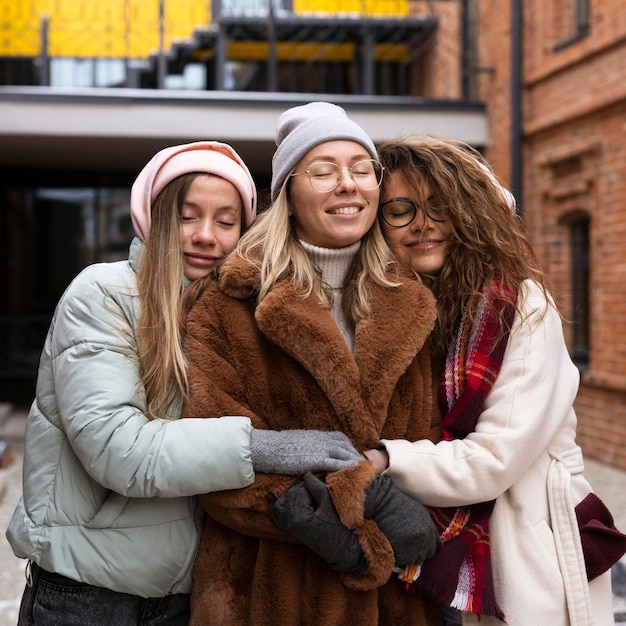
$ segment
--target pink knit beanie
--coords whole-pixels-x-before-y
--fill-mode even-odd
[[[150,229],[152,202],[169,182],[184,174],[198,172],[216,175],[232,183],[238,191],[242,200],[247,227],[255,220],[257,205],[257,193],[253,179],[247,167],[241,158],[229,145],[215,141],[201,141],[166,148],[157,153],[140,172],[131,189],[130,209],[132,222],[137,235],[144,241]]]

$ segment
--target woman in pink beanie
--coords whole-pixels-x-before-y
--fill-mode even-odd
[[[205,141],[171,147],[158,152],[141,171],[132,188],[130,212],[137,236],[132,242],[128,261],[91,265],[72,281],[58,304],[41,356],[36,395],[27,422],[24,462],[24,492],[6,534],[16,556],[27,559],[27,582],[19,617],[19,625],[129,626],[143,624],[187,625],[189,617],[189,595],[202,515],[193,494],[246,487],[254,482],[257,465],[267,454],[252,442],[253,429],[248,417],[232,416],[215,419],[179,419],[188,377],[181,349],[185,298],[213,274],[256,216],[256,189],[248,168],[232,148],[222,143]],[[264,444],[273,450],[273,462],[280,473],[301,473],[303,466],[313,470],[347,467],[356,462],[357,453],[342,434],[323,433],[311,443],[311,433],[264,433]],[[296,464],[291,450],[305,440]]]

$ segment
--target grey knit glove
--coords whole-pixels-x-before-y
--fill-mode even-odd
[[[354,571],[366,569],[367,564],[357,535],[341,523],[325,483],[310,473],[306,473],[303,480],[298,481],[277,498],[271,494],[267,494],[270,505],[270,515],[277,526],[289,533],[317,554],[326,560],[332,569],[339,571]]]
[[[364,515],[365,519],[373,519],[381,531],[388,539],[393,549],[397,567],[403,567],[410,564],[420,564],[433,555],[442,544],[437,530],[426,508],[419,502],[397,489],[387,476],[378,475],[366,490],[366,495]]]
[[[340,432],[330,432],[311,430],[289,430],[279,431],[252,429],[250,448],[253,467],[256,472],[289,475],[304,475],[307,471],[316,472],[321,471],[332,472],[356,465],[362,457],[353,446],[347,436]]]

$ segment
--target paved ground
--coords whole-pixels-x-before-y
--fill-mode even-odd
[[[25,413],[12,411],[10,406],[0,403],[0,437],[10,440],[12,453],[5,468],[0,463],[0,626],[15,626],[17,622],[17,614],[24,585],[24,561],[15,558],[5,536],[5,532],[16,504],[21,494],[22,445]],[[593,460],[586,459],[586,475],[601,499],[605,502],[614,515],[616,526],[621,530],[626,532],[626,473]],[[626,624],[626,556],[612,569],[615,620],[617,624]]]
[[[21,494],[21,474],[22,458],[21,449],[17,449],[13,457],[13,461],[8,468],[0,469],[0,626],[15,626],[17,622],[17,616],[19,604],[25,581],[24,572],[25,561],[15,558],[5,536],[5,532],[16,504]]]

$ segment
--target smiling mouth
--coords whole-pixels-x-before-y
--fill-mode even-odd
[[[361,211],[360,207],[353,206],[351,207],[342,207],[334,209],[327,211],[328,214],[333,215],[352,215],[356,214]]]
[[[185,257],[187,258],[189,262],[194,262],[204,264],[215,262],[218,259],[215,257],[210,257],[197,255],[190,253],[185,253]]]
[[[427,241],[420,241],[409,244],[409,247],[425,250],[431,249],[442,245],[443,242],[438,240],[429,240]]]

